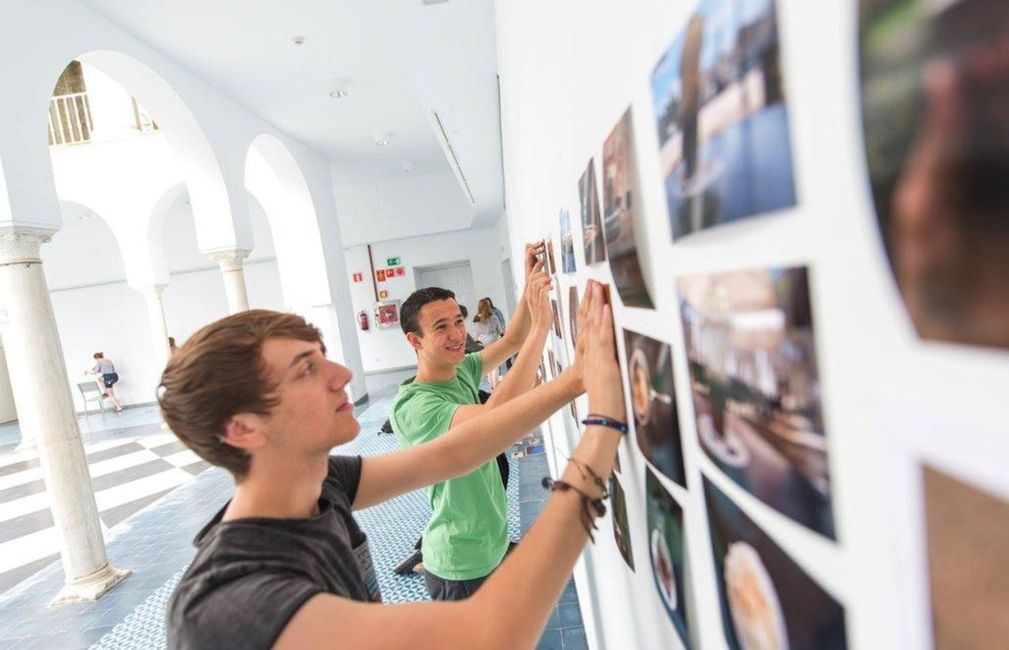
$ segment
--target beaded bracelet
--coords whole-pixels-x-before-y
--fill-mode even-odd
[[[555,480],[549,477],[544,477],[542,481],[543,487],[551,491],[573,491],[579,494],[581,498],[581,522],[590,539],[594,543],[593,531],[598,530],[593,515],[593,510],[597,518],[605,515],[607,509],[601,497],[593,498],[575,486],[562,480]]]
[[[586,419],[582,420],[582,424],[588,426],[593,425],[606,427],[614,429],[618,431],[622,434],[627,434],[629,429],[627,423],[616,420],[602,415],[590,413]]]

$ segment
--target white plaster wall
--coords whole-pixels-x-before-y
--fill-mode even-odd
[[[388,300],[404,300],[416,289],[413,268],[468,260],[472,270],[475,290],[478,296],[489,295],[496,305],[506,305],[500,263],[506,254],[499,229],[490,228],[467,230],[406,239],[378,242],[371,245],[376,270],[386,268],[386,258],[399,257],[406,274],[389,281],[377,283],[379,290],[386,289],[389,293]],[[364,310],[369,314],[370,328],[367,332],[357,330],[365,373],[416,365],[416,356],[399,327],[382,329],[375,326],[373,315],[375,296],[371,279],[366,245],[346,248],[347,269],[348,277],[357,272],[363,273],[364,281],[350,285],[354,313]]]
[[[391,179],[370,183],[347,183],[342,177],[338,167],[330,166],[344,247],[377,242],[394,238],[400,239],[469,228],[475,213],[452,172],[403,174],[401,178]]]
[[[701,486],[701,469],[845,608],[849,648],[927,647],[931,622],[928,614],[919,466],[924,460],[1004,496],[1009,495],[1001,388],[1009,383],[1009,356],[1004,352],[922,342],[915,336],[899,300],[885,260],[867,188],[858,109],[855,3],[778,0],[783,65],[788,94],[798,207],[704,232],[672,244],[666,215],[649,78],[658,59],[681,30],[696,2],[597,2],[514,0],[497,3],[507,197],[514,260],[522,241],[549,232],[558,240],[557,210],[566,206],[577,215],[577,181],[590,157],[599,164],[603,141],[629,105],[632,109],[643,231],[638,243],[650,276],[656,311],[616,308],[615,315],[622,360],[622,329],[626,327],[672,344],[689,489],[673,491],[685,510],[691,619],[696,648],[725,648]],[[836,544],[809,532],[727,481],[698,449],[675,287],[676,276],[715,271],[795,264],[809,265],[838,537]],[[615,548],[607,517],[577,576],[591,648],[681,648],[656,594],[647,560],[642,458],[632,439],[621,445],[634,554],[640,565],[634,574],[626,569]],[[573,282],[583,289],[588,278],[611,280],[606,263],[585,269],[579,252],[579,273],[561,279],[562,292]],[[556,414],[548,426],[559,455],[578,439]]]
[[[6,360],[6,355],[2,346],[0,346],[0,423],[8,422],[17,419],[17,414],[12,391]]]

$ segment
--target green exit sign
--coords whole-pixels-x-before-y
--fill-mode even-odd
[[[400,258],[396,257],[389,257],[391,258],[387,258],[387,261],[386,266],[392,267],[401,265],[400,264]]]

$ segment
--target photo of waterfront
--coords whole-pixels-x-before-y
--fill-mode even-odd
[[[794,206],[796,202],[789,115],[781,66],[776,6],[774,0],[703,0],[653,70],[651,88],[660,148],[660,160],[673,239],[714,226]]]

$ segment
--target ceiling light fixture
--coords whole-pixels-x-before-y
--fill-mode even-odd
[[[377,146],[387,146],[390,144],[389,135],[384,132],[376,132],[374,135],[374,144]]]
[[[404,161],[401,168],[403,173],[407,173],[408,174],[414,172],[414,163],[411,161]]]
[[[303,36],[297,35],[292,37],[291,36],[291,41],[295,46],[299,46],[302,45],[305,41],[305,37]]]
[[[328,93],[331,98],[338,99],[348,97],[349,93],[346,89],[342,88],[335,88]]]

